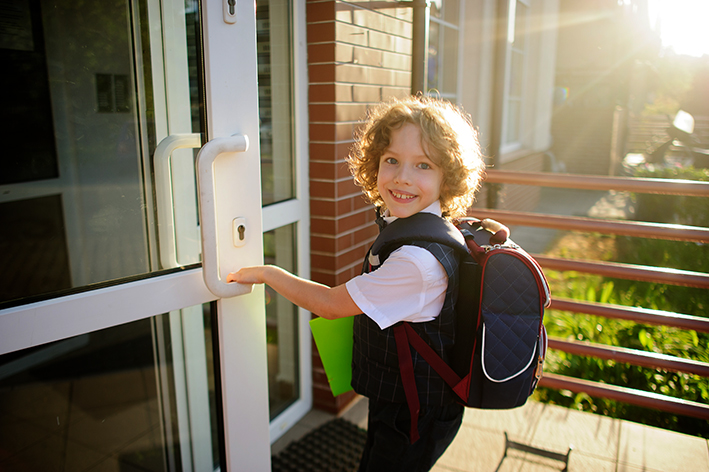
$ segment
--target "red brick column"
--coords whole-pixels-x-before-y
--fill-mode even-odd
[[[373,10],[338,1],[308,0],[307,5],[307,22],[309,89],[311,256],[311,276],[313,280],[332,286],[342,284],[359,273],[363,257],[377,233],[372,207],[364,202],[359,188],[354,185],[344,160],[353,144],[353,130],[365,115],[368,106],[390,97],[401,97],[409,94],[411,77],[411,8],[401,8],[397,2],[378,2]],[[334,398],[330,391],[317,350],[313,345],[313,394],[315,408],[337,413],[355,397],[352,392]]]

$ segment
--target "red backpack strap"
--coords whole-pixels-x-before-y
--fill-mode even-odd
[[[419,438],[418,428],[417,424],[420,411],[420,403],[416,386],[412,359],[409,345],[415,349],[465,403],[467,392],[461,390],[461,378],[415,331],[406,321],[393,326],[398,356],[400,373],[411,418],[411,425],[410,438],[413,445]]]
[[[411,345],[453,390],[460,395],[456,390],[456,386],[461,382],[461,378],[415,331],[408,323],[402,323],[406,332],[408,341]],[[461,397],[464,401],[467,399],[462,396]],[[398,337],[397,342],[398,345]]]
[[[407,323],[401,323],[393,327],[396,342],[400,373],[410,413],[411,420],[410,431],[410,440],[412,445],[419,439],[418,426],[418,419],[420,411],[420,404],[416,386],[412,359],[406,332],[404,328]]]

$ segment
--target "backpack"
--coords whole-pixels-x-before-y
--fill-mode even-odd
[[[414,331],[407,321],[393,326],[402,381],[411,415],[411,443],[418,439],[417,423],[419,403],[414,377],[410,346],[418,352],[452,389],[463,406],[486,409],[508,409],[523,405],[534,390],[541,376],[547,347],[546,331],[543,322],[544,308],[550,305],[550,291],[540,266],[532,257],[508,238],[509,230],[493,220],[463,219],[455,225],[434,214],[420,212],[410,217],[397,219],[383,229],[370,250],[368,258],[373,265],[379,265],[395,249],[415,241],[435,242],[454,248],[460,257],[458,299],[455,306],[455,340],[450,366]]]

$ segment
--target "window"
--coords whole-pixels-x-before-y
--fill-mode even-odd
[[[456,104],[458,97],[458,74],[459,28],[461,4],[459,0],[433,0],[430,7],[428,52],[427,56],[428,68],[426,90]]]
[[[262,197],[264,205],[285,201],[295,196],[293,150],[292,73],[291,14],[291,2],[287,0],[257,0],[257,49],[258,53],[260,140],[262,181]]]
[[[526,81],[527,72],[526,68],[528,53],[527,23],[529,18],[529,0],[510,0],[509,9],[508,24],[505,84],[505,90],[503,118],[502,152],[514,151],[522,146],[522,140],[524,109],[524,85]]]

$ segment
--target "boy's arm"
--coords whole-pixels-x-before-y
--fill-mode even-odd
[[[315,282],[298,277],[279,267],[270,265],[242,268],[237,272],[228,274],[227,282],[236,282],[244,284],[264,283],[268,285],[291,302],[323,318],[333,319],[356,315],[362,312],[351,298],[344,284],[332,288]]]

